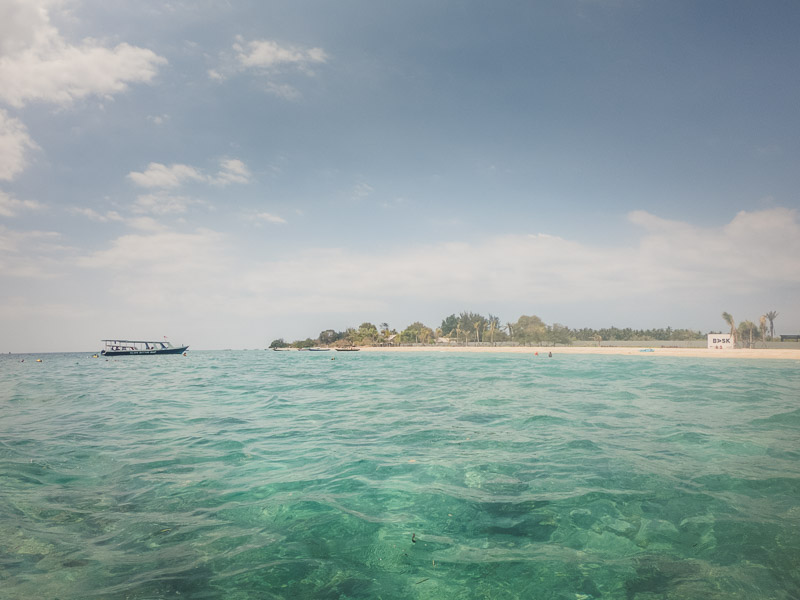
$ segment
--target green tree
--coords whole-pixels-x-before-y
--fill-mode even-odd
[[[441,324],[442,336],[449,337],[451,333],[457,329],[458,323],[458,319],[455,314],[452,314],[443,320]]]
[[[321,332],[318,337],[320,344],[324,345],[328,345],[332,344],[340,339],[341,335],[332,329],[328,329]]]
[[[543,321],[537,316],[532,316],[522,315],[517,321],[514,327],[515,334],[518,341],[527,344],[532,343],[539,344],[545,339],[547,332],[547,327]]]
[[[554,322],[553,326],[548,326],[546,336],[547,341],[553,344],[571,345],[572,341],[569,328],[563,325]]]
[[[779,313],[775,310],[771,310],[765,314],[766,319],[769,320],[770,338],[775,338],[774,331],[774,321],[777,317]]]
[[[476,331],[476,340],[479,341],[479,331],[484,329],[487,322],[486,318],[479,314],[465,311],[458,316],[459,329],[465,333],[465,340],[467,343],[469,334],[474,328]]]
[[[279,338],[274,340],[270,343],[269,348],[273,349],[276,348],[284,348],[289,346],[284,340],[283,338]]]
[[[752,321],[747,320],[740,322],[738,329],[739,338],[741,339],[743,344],[747,339],[748,347],[753,349],[753,339],[754,333],[757,334],[757,327]]]
[[[400,335],[402,340],[406,342],[419,343],[428,343],[433,336],[433,331],[422,323],[420,322],[415,322],[408,326]]]
[[[361,345],[369,345],[374,344],[379,334],[376,326],[369,322],[364,322],[358,327],[357,333]]]
[[[292,343],[292,347],[299,348],[308,348],[313,347],[317,345],[317,341],[310,338],[303,340],[299,340]]]

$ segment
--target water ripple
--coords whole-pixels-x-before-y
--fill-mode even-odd
[[[10,598],[532,598],[739,598],[800,596],[800,446],[800,375],[794,365],[768,361],[692,360],[649,357],[411,354],[370,354],[280,353],[250,351],[102,360],[80,355],[53,355],[41,363],[0,357],[0,585]]]

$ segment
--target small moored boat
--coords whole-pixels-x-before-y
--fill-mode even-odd
[[[99,354],[106,356],[143,355],[182,354],[188,349],[188,345],[173,346],[170,342],[166,341],[115,340],[101,340],[104,344],[104,348]]]

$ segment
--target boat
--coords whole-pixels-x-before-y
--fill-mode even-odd
[[[359,348],[355,347],[344,347],[340,348],[336,348],[335,350],[339,352],[355,352],[360,350]]]
[[[182,354],[188,349],[188,345],[173,346],[169,341],[152,341],[108,339],[109,340],[101,340],[104,344],[104,348],[99,354],[106,356],[145,355]]]

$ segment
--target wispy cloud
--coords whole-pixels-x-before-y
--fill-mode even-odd
[[[288,101],[296,100],[302,97],[301,91],[281,78],[297,73],[307,76],[315,76],[314,68],[328,62],[330,56],[321,48],[282,44],[276,41],[266,39],[246,40],[240,35],[235,38],[232,48],[235,54],[233,58],[223,58],[222,64],[208,70],[209,78],[216,81],[224,81],[228,76],[243,72],[256,73],[263,81],[263,88],[265,92]]]
[[[40,203],[32,200],[19,200],[0,190],[0,216],[7,217],[13,217],[24,211],[39,210],[43,208]]]
[[[128,176],[136,185],[148,188],[177,188],[187,181],[203,181],[207,178],[193,167],[182,164],[173,164],[168,166],[160,163],[151,162],[145,171],[141,172],[130,172]]]
[[[161,125],[166,123],[170,120],[170,116],[166,114],[159,115],[148,115],[147,120],[156,125]]]
[[[233,48],[237,53],[237,59],[242,66],[248,68],[257,68],[273,70],[290,67],[307,72],[312,65],[326,63],[328,58],[324,50],[317,47],[308,49],[289,45],[281,45],[271,40],[259,40],[245,41],[242,36],[237,36]]]
[[[243,184],[250,182],[251,174],[245,163],[237,159],[223,159],[220,163],[220,170],[214,174],[206,174],[201,170],[185,164],[178,164],[166,165],[152,161],[143,172],[131,172],[126,176],[137,185],[141,187],[149,188],[172,189],[180,187],[188,182],[199,182],[225,186],[232,183]]]
[[[368,197],[374,192],[374,188],[368,184],[364,182],[358,182],[353,188],[351,195],[352,200],[360,200]]]
[[[186,212],[189,206],[195,202],[191,198],[184,196],[177,196],[162,192],[152,193],[138,196],[133,206],[133,211],[137,213],[148,213],[158,215],[181,214]]]
[[[242,184],[250,183],[251,178],[251,174],[245,163],[237,159],[223,159],[220,164],[220,170],[212,179],[213,182],[220,185],[226,185],[231,183]]]
[[[10,277],[28,279],[50,279],[64,276],[65,262],[70,249],[63,245],[61,233],[50,231],[16,231],[0,226],[0,277]]]
[[[252,216],[251,220],[255,222],[265,222],[275,224],[284,224],[288,222],[285,219],[277,215],[272,214],[267,212],[259,212]]]
[[[85,207],[72,207],[70,210],[71,213],[85,216],[92,221],[104,223],[105,222],[117,222],[125,220],[117,211],[109,211],[103,214],[98,212],[91,208]]]

